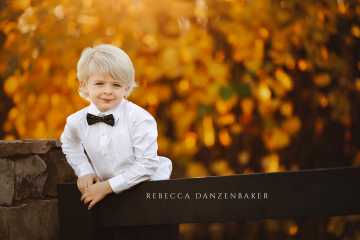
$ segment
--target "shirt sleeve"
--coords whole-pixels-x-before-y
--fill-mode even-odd
[[[69,123],[69,120],[67,120],[64,130],[60,138],[62,145],[62,150],[65,155],[67,161],[73,169],[78,177],[80,177],[89,174],[94,174],[94,171],[85,154],[79,137],[77,133],[76,128]]]
[[[130,130],[130,137],[132,142],[134,153],[135,160],[132,166],[125,172],[121,174],[109,179],[109,183],[114,193],[119,193],[141,182],[149,180],[155,172],[159,166],[160,161],[157,152],[158,147],[157,142],[157,125],[155,120],[153,117],[149,117],[135,124]]]

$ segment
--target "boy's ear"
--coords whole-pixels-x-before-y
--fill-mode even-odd
[[[83,90],[81,91],[88,93],[87,84],[87,82],[83,81],[85,82],[81,82],[80,84],[80,88]]]

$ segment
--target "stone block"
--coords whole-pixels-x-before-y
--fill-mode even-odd
[[[17,206],[7,207],[0,207],[0,240],[59,240],[59,232],[58,209],[57,205],[58,203],[57,199],[50,199],[44,200],[29,200]]]
[[[15,192],[15,165],[13,161],[5,158],[0,158],[0,205],[10,205],[13,203]]]
[[[0,140],[0,157],[5,157],[21,155],[38,154],[43,154],[49,151],[51,148],[60,146],[60,142],[56,140],[22,140],[8,141]]]
[[[14,160],[15,166],[15,180],[16,178],[15,187],[15,200],[20,200],[28,198],[39,198],[43,196],[43,192],[45,183],[47,178],[47,167],[45,162],[37,155],[32,155],[27,157],[19,159]]]
[[[61,148],[53,148],[47,153],[40,156],[46,163],[47,167],[48,177],[44,189],[44,196],[57,197],[57,184],[59,183],[72,182],[76,182],[76,177],[73,170],[67,162],[64,155],[61,150]]]

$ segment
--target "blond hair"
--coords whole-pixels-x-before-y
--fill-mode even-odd
[[[91,48],[90,46],[82,51],[81,56],[77,64],[77,77],[80,83],[79,90],[80,96],[86,99],[89,97],[85,89],[88,80],[91,75],[96,74],[108,74],[114,79],[119,81],[127,86],[126,97],[128,97],[137,85],[135,78],[135,72],[133,64],[131,60],[127,54],[122,50],[114,45],[106,44],[101,44]]]

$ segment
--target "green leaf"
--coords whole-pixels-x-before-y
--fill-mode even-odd
[[[233,86],[234,91],[241,97],[249,97],[253,94],[251,94],[251,90],[249,85],[244,83],[235,83]]]
[[[228,86],[222,86],[219,90],[219,94],[223,100],[227,100],[230,99],[233,94],[233,90],[232,87]]]

